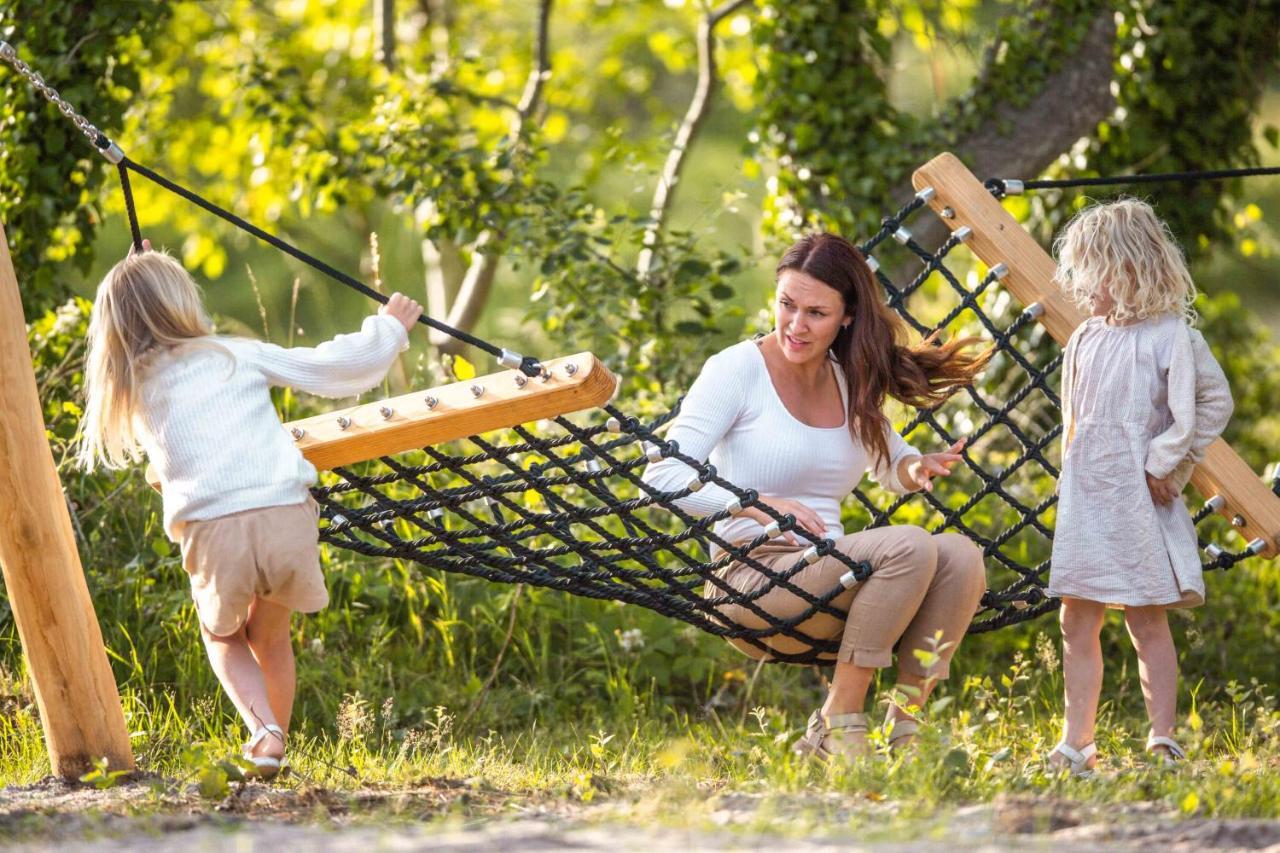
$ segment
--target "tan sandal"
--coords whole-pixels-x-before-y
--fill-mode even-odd
[[[921,724],[919,720],[911,717],[907,717],[895,720],[886,719],[887,743],[891,750],[896,751],[909,748],[913,743]]]
[[[819,760],[825,761],[838,756],[850,760],[866,755],[869,750],[865,737],[869,729],[865,713],[852,713],[824,716],[821,711],[815,711],[809,719],[806,731],[792,748],[797,755],[808,755]]]

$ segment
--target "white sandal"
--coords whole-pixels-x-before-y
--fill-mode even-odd
[[[1169,737],[1150,734],[1145,747],[1146,752],[1160,756],[1160,760],[1166,764],[1172,764],[1186,759],[1186,752],[1176,741]],[[1164,747],[1166,751],[1161,753],[1157,752],[1156,747]]]
[[[1092,742],[1077,750],[1062,740],[1057,743],[1049,755],[1060,754],[1069,761],[1067,768],[1073,778],[1088,778],[1094,775],[1094,768],[1088,766],[1088,761],[1097,754],[1096,745]]]
[[[275,735],[283,743],[285,738],[283,730],[277,725],[269,724],[259,728],[244,745],[242,754],[244,759],[254,765],[254,770],[251,775],[257,778],[267,780],[275,777],[283,767],[283,757],[252,755],[253,749],[269,735]]]
[[[847,713],[826,717],[819,711],[815,711],[809,719],[806,731],[792,748],[797,755],[809,755],[819,760],[826,761],[838,755],[848,759],[854,759],[869,753],[865,740],[856,740],[845,735],[866,735],[869,729],[865,713]]]

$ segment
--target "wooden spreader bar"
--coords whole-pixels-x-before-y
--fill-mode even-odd
[[[602,405],[612,397],[618,381],[591,353],[581,353],[544,362],[543,377],[528,377],[518,370],[508,370],[423,391],[418,391],[286,423],[302,454],[320,470],[362,461]]]
[[[1037,303],[1044,310],[1037,319],[1061,345],[1065,345],[1075,328],[1087,317],[1065,298],[1052,279],[1055,269],[1054,260],[953,154],[943,152],[913,173],[913,186],[918,190],[932,188],[934,192],[927,202],[953,232],[965,226],[972,230],[965,244],[989,267],[1002,262],[1009,270],[1001,284],[1026,307]],[[1205,499],[1222,498],[1212,502],[1219,513],[1231,520],[1248,542],[1261,541],[1260,555],[1275,558],[1280,544],[1280,500],[1223,439],[1214,441],[1192,475],[1192,483]]]

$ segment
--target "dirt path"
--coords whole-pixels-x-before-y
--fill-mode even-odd
[[[216,804],[200,798],[194,789],[178,790],[155,779],[132,782],[102,791],[49,779],[34,785],[0,789],[0,842],[6,849],[63,853],[180,850],[190,853],[209,851],[299,850],[368,852],[429,849],[442,851],[539,850],[627,851],[766,850],[772,853],[842,849],[913,851],[1089,849],[1123,851],[1280,850],[1280,821],[1180,819],[1148,803],[1099,808],[1058,800],[1007,797],[993,803],[964,807],[918,823],[896,822],[884,832],[857,838],[837,831],[871,807],[891,818],[895,805],[857,803],[846,795],[816,794],[782,800],[743,794],[714,794],[696,806],[700,829],[668,828],[624,797],[591,806],[553,799],[539,800],[451,780],[429,779],[407,788],[343,791],[246,785]],[[782,834],[753,831],[766,825],[796,828]],[[814,826],[814,814],[821,815],[819,832],[804,834],[799,827]]]

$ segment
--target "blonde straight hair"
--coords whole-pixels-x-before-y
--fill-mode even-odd
[[[85,376],[86,405],[77,460],[88,471],[100,465],[119,469],[139,460],[141,455],[134,424],[145,357],[212,334],[212,324],[204,308],[198,286],[179,261],[160,251],[147,251],[128,256],[109,271],[99,285],[89,326]]]
[[[1054,243],[1058,263],[1054,278],[1066,295],[1080,307],[1088,312],[1090,297],[1108,291],[1116,304],[1112,315],[1119,321],[1139,320],[1168,313],[1178,314],[1188,323],[1194,323],[1196,316],[1193,307],[1196,291],[1183,254],[1166,224],[1158,218],[1148,203],[1130,197],[1110,202],[1093,204],[1076,214]]]

